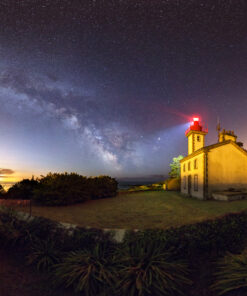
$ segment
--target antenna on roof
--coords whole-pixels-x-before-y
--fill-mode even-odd
[[[219,134],[221,130],[220,120],[218,116],[217,118],[217,124],[216,129],[218,132],[218,143],[219,141]]]

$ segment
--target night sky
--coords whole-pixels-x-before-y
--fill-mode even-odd
[[[241,141],[247,145],[247,28],[246,1],[242,0],[142,0],[73,1],[69,0],[0,0],[0,168],[1,182],[9,183],[27,177],[53,172],[74,171],[87,176],[105,174],[117,177],[127,177],[167,174],[172,157],[187,154],[187,140],[184,133],[192,116],[198,114],[209,127],[206,144],[216,143],[216,125],[218,116],[224,129],[233,129]]]

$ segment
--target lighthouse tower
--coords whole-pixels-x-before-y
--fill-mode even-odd
[[[205,146],[205,136],[208,132],[208,129],[205,128],[200,124],[199,117],[195,117],[194,116],[193,121],[190,126],[186,131],[185,134],[188,139],[188,155],[189,155],[196,151]]]

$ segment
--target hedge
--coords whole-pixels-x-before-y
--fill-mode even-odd
[[[31,180],[25,179],[17,183],[10,188],[5,196],[8,199],[31,199],[42,205],[54,206],[61,205],[66,205],[78,203],[93,199],[97,199],[116,196],[118,187],[118,183],[115,179],[108,176],[91,177],[89,178],[80,175],[76,173],[50,173],[45,176],[43,176],[39,179],[35,180],[32,178]]]
[[[167,230],[147,230],[135,232],[128,231],[122,243],[118,244],[112,240],[111,234],[106,234],[102,230],[77,228],[66,230],[57,223],[44,218],[33,218],[29,221],[21,221],[11,212],[0,212],[0,243],[7,248],[21,254],[26,259],[28,263],[36,265],[38,269],[52,271],[51,276],[56,275],[59,283],[66,283],[77,291],[92,295],[97,291],[105,291],[105,295],[151,295],[178,295],[184,291],[189,291],[188,287],[192,282],[191,267],[196,265],[198,274],[202,268],[199,263],[203,257],[208,261],[215,261],[229,252],[237,253],[243,250],[247,241],[247,210],[239,213],[228,214],[219,218],[177,228],[171,228]],[[110,280],[109,284],[97,274],[98,265],[102,270],[101,276],[110,272],[114,277],[115,287]],[[94,288],[90,289],[92,283],[87,282],[87,272],[97,272],[92,274]],[[165,276],[169,274],[169,279],[175,279],[166,286],[167,281],[158,277],[161,273]],[[73,269],[79,270],[81,264],[82,278],[77,275],[73,278]],[[150,282],[141,277],[145,274],[149,274]],[[78,260],[82,262],[78,266]],[[90,266],[95,266],[92,270]]]
[[[177,228],[170,228],[166,230],[162,230],[154,229],[135,232],[131,231],[128,232],[125,238],[125,242],[135,244],[137,241],[142,240],[149,242],[156,241],[162,243],[164,250],[171,250],[177,257],[190,260],[203,254],[216,257],[223,254],[227,251],[232,252],[236,252],[244,247],[247,241],[247,211],[243,211],[243,212],[227,214],[213,220],[208,220],[198,223],[184,226]]]

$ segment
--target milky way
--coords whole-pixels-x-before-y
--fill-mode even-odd
[[[241,0],[171,1],[65,1],[61,0],[31,1],[1,0],[0,5],[0,130],[1,142],[0,151],[1,169],[10,169],[4,174],[19,177],[43,174],[49,171],[75,171],[87,175],[109,174],[115,176],[138,176],[158,174],[167,174],[172,157],[186,153],[187,147],[184,131],[191,115],[199,114],[209,126],[208,144],[216,141],[215,125],[218,116],[226,129],[234,129],[240,140],[247,143],[246,117],[247,103],[247,55],[246,2]]]

